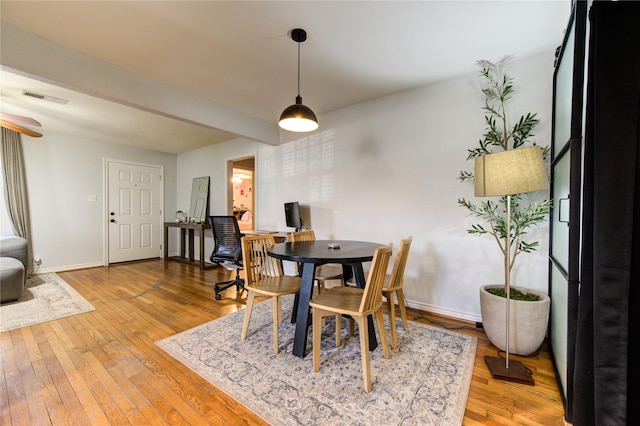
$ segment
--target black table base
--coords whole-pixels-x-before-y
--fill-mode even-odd
[[[313,285],[311,286],[303,286],[297,301],[296,328],[301,324],[306,324],[306,332],[296,332],[294,339],[293,354],[301,358],[305,358],[308,335],[308,330],[312,323],[309,319],[310,317],[310,311],[309,300],[311,300],[313,292]],[[343,264],[343,271],[345,282],[353,277],[355,278],[356,284],[359,288],[363,288],[366,284],[363,268],[361,263],[351,265]],[[374,326],[373,315],[367,317],[368,324],[369,342],[369,349],[372,351],[376,349],[378,344]],[[315,275],[316,263],[304,263],[302,270],[302,281],[309,280],[313,282]],[[360,329],[359,332],[364,332]]]
[[[297,262],[302,265],[301,279],[302,283],[300,292],[296,298],[292,320],[296,325],[293,350],[293,354],[301,358],[306,355],[306,350],[309,327],[312,323],[309,303],[313,295],[315,273],[317,265],[332,263],[342,264],[345,281],[353,277],[358,287],[365,288],[366,282],[362,264],[372,260],[375,250],[384,245],[368,242],[340,240],[318,240],[310,242],[290,243],[277,244],[269,250],[269,255],[277,259]],[[376,337],[373,318],[371,315],[367,318],[370,350],[374,350],[378,344]]]

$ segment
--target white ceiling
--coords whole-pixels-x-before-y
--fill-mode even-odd
[[[4,1],[0,1],[0,15],[3,22],[136,74],[225,107],[232,113],[261,120],[274,126],[283,109],[294,102],[297,91],[297,45],[287,36],[292,28],[305,28],[308,40],[301,44],[301,94],[305,103],[320,115],[340,108],[476,70],[477,59],[498,59],[507,53],[522,57],[553,49],[561,43],[570,10],[570,0],[542,1],[262,1],[253,2],[243,1]],[[176,120],[161,110],[150,112],[139,110],[115,96],[102,95],[106,100],[80,93],[83,89],[37,81],[18,74],[1,71],[2,112],[29,115],[43,123],[42,131],[66,132],[169,152],[178,153],[237,137],[222,125],[215,129],[198,119],[198,114]],[[22,88],[71,100],[66,106],[33,101],[17,94]],[[186,140],[176,146],[178,136]]]

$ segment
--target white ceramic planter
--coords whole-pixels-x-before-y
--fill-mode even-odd
[[[520,287],[510,287],[525,292],[537,294],[542,298],[538,301],[522,301],[510,300],[510,327],[509,352],[518,355],[529,355],[535,352],[542,344],[546,335],[550,308],[550,298],[544,293]],[[486,288],[504,287],[501,285],[484,285],[480,289],[480,301],[483,327],[489,339],[493,345],[502,350],[506,350],[506,298],[487,293]]]

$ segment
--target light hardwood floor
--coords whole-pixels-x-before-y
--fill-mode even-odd
[[[235,288],[229,289],[221,301],[215,301],[212,285],[230,276],[222,267],[201,271],[198,267],[171,261],[153,260],[127,264],[58,273],[95,307],[95,311],[33,326],[0,333],[1,374],[0,379],[0,425],[128,425],[163,424],[264,425],[263,421],[157,347],[153,342],[244,308],[244,298],[235,298]],[[563,425],[563,409],[548,350],[545,345],[535,357],[517,358],[532,370],[536,385],[530,386],[492,380],[482,357],[496,354],[496,350],[488,341],[482,330],[469,329],[474,324],[410,310],[409,317],[420,317],[417,321],[427,323],[434,321],[452,327],[469,327],[456,330],[479,338],[476,359],[463,425]]]

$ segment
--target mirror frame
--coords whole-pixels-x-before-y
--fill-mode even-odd
[[[210,176],[193,178],[189,215],[189,223],[193,223],[197,224],[206,222],[209,215],[209,200]]]

